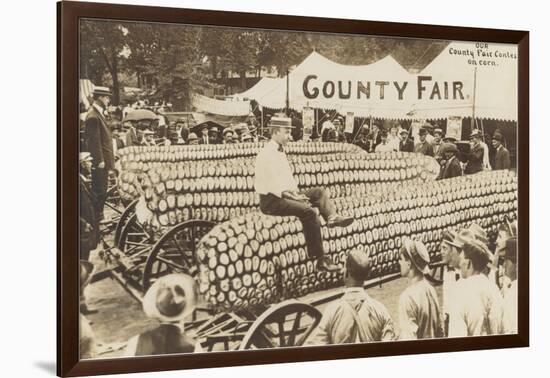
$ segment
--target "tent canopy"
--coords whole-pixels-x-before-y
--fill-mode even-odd
[[[471,117],[475,109],[476,118],[497,119],[515,121],[517,117],[517,47],[513,45],[491,44],[467,42],[452,42],[422,72],[415,74],[408,72],[390,55],[369,65],[349,66],[333,62],[314,51],[289,74],[289,107],[299,111],[306,107],[335,110],[342,114],[353,112],[355,116],[389,119],[438,119],[453,116]],[[287,89],[286,78],[264,78],[251,88],[235,97],[254,99],[262,106],[275,109],[284,109]]]

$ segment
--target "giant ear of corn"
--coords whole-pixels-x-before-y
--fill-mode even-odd
[[[122,150],[121,157],[120,196],[128,200],[141,196],[150,212],[146,223],[155,231],[161,232],[165,228],[190,219],[210,220],[218,222],[230,219],[258,209],[259,199],[254,190],[254,159],[262,144],[254,143],[239,145],[212,145],[161,147],[133,147]],[[381,195],[390,191],[394,183],[405,185],[433,179],[437,173],[437,164],[434,159],[416,154],[397,152],[368,154],[354,145],[335,143],[291,143],[287,147],[290,164],[300,188],[305,190],[317,186],[323,186],[329,190],[331,197]],[[197,154],[198,160],[189,160]]]
[[[328,228],[323,223],[322,230],[324,249],[333,262],[342,267],[350,250],[356,249],[370,256],[372,263],[370,279],[399,271],[397,262],[401,241],[404,236],[417,238],[426,244],[433,262],[438,260],[441,233],[448,228],[456,229],[469,226],[473,221],[479,224],[486,230],[492,233],[505,218],[515,219],[517,212],[517,179],[514,173],[509,171],[495,171],[432,182],[414,182],[405,187],[398,184],[393,184],[393,189],[377,197],[353,194],[335,200],[339,212],[355,216],[356,221],[347,228]],[[315,262],[308,257],[301,223],[296,217],[277,217],[254,212],[235,217],[214,227],[200,242],[196,251],[196,259],[199,264],[199,290],[213,307],[222,312],[265,305],[323,289],[343,285],[343,274],[320,272],[315,269]]]

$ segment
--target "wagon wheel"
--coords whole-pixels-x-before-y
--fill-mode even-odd
[[[144,269],[143,276],[143,287],[146,291],[152,283],[158,278],[170,273],[179,272],[184,272],[193,276],[196,271],[195,250],[200,239],[213,228],[216,223],[211,221],[201,220],[188,220],[173,227],[167,232],[156,242],[148,256]]]
[[[312,331],[316,328],[320,321],[322,314],[314,307],[295,300],[289,300],[272,307],[266,311],[253,323],[239,346],[239,350],[299,346],[303,345]]]
[[[125,227],[129,220],[135,212],[135,208],[138,201],[139,200],[135,200],[129,204],[122,213],[119,219],[115,230],[114,239],[114,245],[118,247],[119,247],[119,243],[121,234],[124,227]]]
[[[145,230],[138,220],[136,214],[132,214],[123,228],[121,232],[118,245],[118,249],[125,255],[133,258],[137,261],[145,261],[151,250],[154,244],[154,238],[149,232]]]
[[[119,195],[118,188],[118,173],[115,171],[109,173],[108,182],[108,187],[106,195],[106,200],[105,204],[117,212],[120,212],[119,207],[121,203],[121,199]]]

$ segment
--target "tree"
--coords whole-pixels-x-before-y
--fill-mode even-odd
[[[120,96],[119,91],[119,62],[125,45],[124,38],[125,30],[120,23],[109,21],[97,21],[85,20],[81,22],[80,37],[81,55],[84,59],[81,58],[81,72],[88,74],[93,73],[95,79],[94,84],[104,84],[99,79],[106,69],[112,78],[113,104],[118,105]]]

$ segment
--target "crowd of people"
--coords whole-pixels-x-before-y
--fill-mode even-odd
[[[428,338],[492,335],[517,332],[517,226],[508,222],[500,226],[495,250],[491,251],[488,235],[479,225],[473,224],[467,229],[447,230],[442,236],[441,255],[445,266],[442,303],[430,281],[430,257],[422,241],[406,238],[402,240],[399,261],[402,276],[407,279],[408,285],[399,298],[397,319],[393,319],[384,305],[370,297],[362,286],[370,273],[370,257],[355,250],[347,254],[344,295],[325,309],[320,324],[307,343],[313,345]],[[301,193],[291,171],[284,148],[291,137],[292,119],[282,116],[273,116],[268,125],[271,138],[256,157],[255,188],[260,197],[260,209],[264,214],[297,216],[302,222],[309,256],[317,259],[316,269],[331,271],[339,269],[325,255],[320,233],[321,222],[316,207],[329,227],[348,227],[355,219],[337,214],[323,187]],[[105,112],[109,105],[111,93],[107,88],[95,87],[94,102],[85,119],[86,148],[80,155],[81,182],[80,253],[83,275],[89,277],[93,268],[89,262],[89,253],[98,243],[98,222],[102,219],[107,190],[108,171],[114,169],[116,149],[121,136],[111,132]],[[158,327],[135,336],[130,341],[126,351],[127,355],[147,355],[201,351],[200,345],[185,334],[184,320],[194,309],[196,302],[195,281],[182,274],[171,274],[157,280],[146,293],[143,304],[144,313],[160,322]],[[440,178],[476,173],[486,168],[487,149],[479,132],[474,131],[470,137],[471,147],[465,162],[458,158],[459,152],[455,141],[446,138],[440,129],[431,130],[427,123],[419,132],[419,142],[415,145],[410,139],[408,130],[393,128],[389,132],[376,128],[358,140],[367,151],[413,151],[436,157],[442,166]],[[240,133],[231,127],[221,131],[214,127],[202,129],[200,137],[186,129],[185,123],[179,126],[177,139],[189,144],[231,143],[258,138],[256,130],[245,124]],[[85,319],[81,323],[81,356],[94,357],[94,334]],[[492,143],[497,152],[494,169],[504,169],[510,166],[509,152],[502,146],[502,136],[495,133]],[[154,143],[156,131],[146,129],[140,130],[145,143]],[[88,312],[82,291],[81,317]],[[88,282],[84,279],[81,283],[82,290]]]

